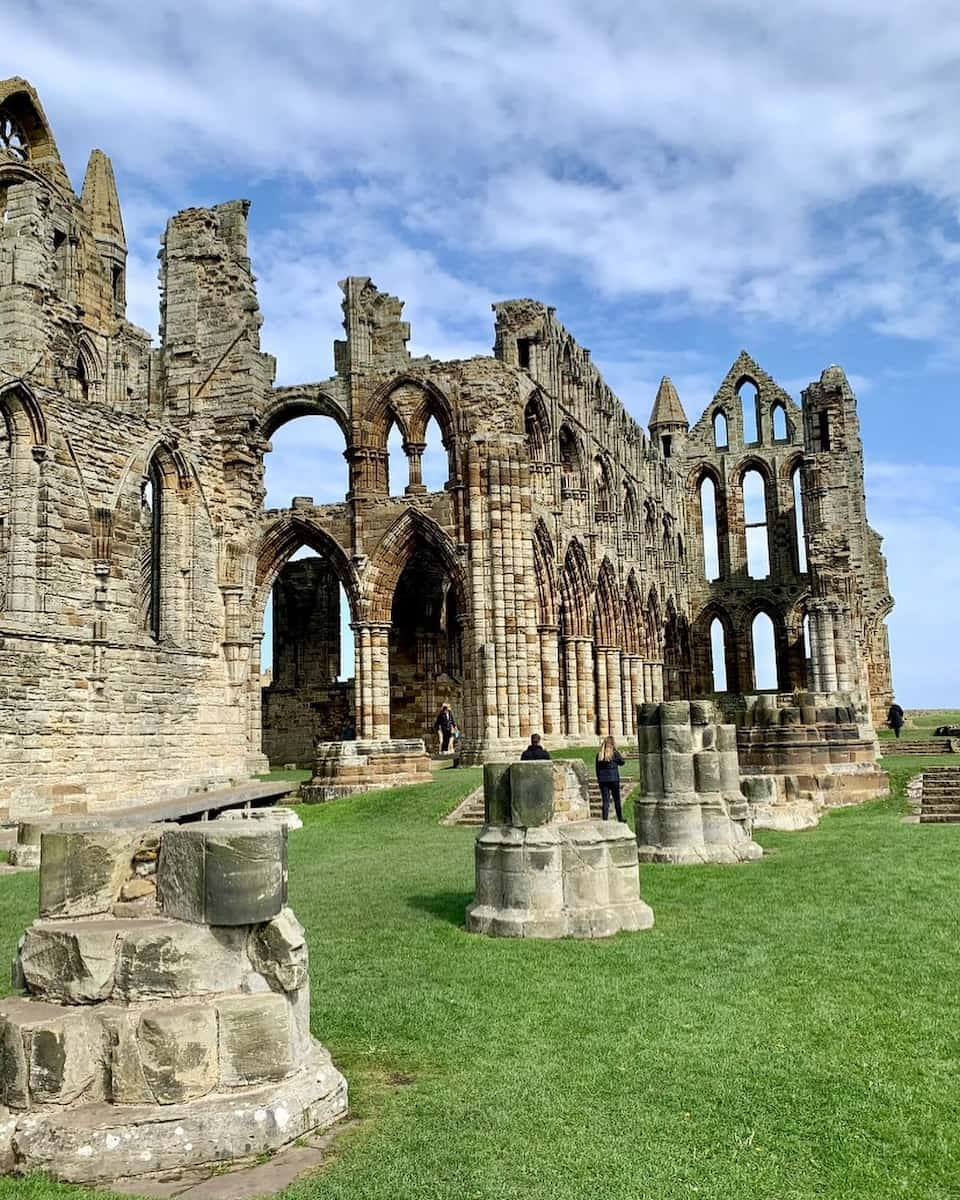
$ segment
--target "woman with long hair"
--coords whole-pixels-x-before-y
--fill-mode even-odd
[[[617,748],[613,737],[609,736],[602,741],[596,760],[596,776],[601,792],[603,820],[608,820],[611,798],[614,804],[617,820],[623,822],[619,768],[625,764],[625,760]]]

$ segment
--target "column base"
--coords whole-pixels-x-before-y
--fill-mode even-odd
[[[313,778],[309,783],[301,785],[300,798],[303,803],[321,803],[357,793],[428,782],[433,778],[429,759],[422,739],[365,739],[352,741],[317,743]]]

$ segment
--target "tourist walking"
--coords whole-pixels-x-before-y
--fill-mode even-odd
[[[609,809],[612,798],[614,804],[617,820],[623,822],[619,768],[625,764],[625,760],[617,748],[613,737],[608,737],[603,740],[596,758],[596,777],[600,787],[602,804],[602,816],[605,821],[609,819]]]
[[[440,753],[447,753],[454,730],[456,726],[456,722],[448,703],[443,703],[434,724],[434,728],[441,737]]]
[[[900,737],[900,731],[904,723],[904,711],[900,705],[895,702],[890,705],[887,717],[887,723],[893,730],[897,739]]]
[[[552,755],[541,745],[541,735],[538,733],[532,733],[530,739],[530,744],[521,754],[521,761],[540,760],[549,760]]]

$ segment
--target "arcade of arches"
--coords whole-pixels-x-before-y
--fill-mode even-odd
[[[466,762],[513,756],[537,730],[554,746],[633,734],[638,702],[714,694],[733,714],[761,689],[775,702],[798,691],[845,696],[864,722],[890,702],[891,682],[884,620],[891,606],[879,536],[867,525],[856,401],[840,368],[828,368],[796,404],[746,353],[739,356],[700,420],[691,427],[673,383],[662,380],[646,430],[630,415],[551,308],[529,299],[496,303],[494,355],[449,362],[410,356],[402,303],[359,276],[342,281],[344,338],[334,344],[334,376],[320,383],[275,387],[275,361],[260,349],[261,318],[247,245],[247,202],[184,211],[169,220],[161,249],[161,344],[125,319],[126,246],[112,166],[94,151],[80,196],[72,190],[37,95],[23,80],[0,81],[0,113],[14,105],[27,143],[0,149],[0,680],[0,820],[42,812],[80,811],[248,778],[268,760],[307,761],[314,738],[330,741],[351,725],[367,743],[429,738],[440,703],[454,707]],[[344,490],[332,494],[323,461],[310,466],[324,493],[265,499],[271,442],[294,417],[326,417]],[[272,597],[272,680],[264,690],[260,666],[265,611]]]

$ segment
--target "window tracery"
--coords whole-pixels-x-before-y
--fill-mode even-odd
[[[24,162],[29,161],[29,144],[22,127],[8,111],[0,110],[0,149],[12,157]]]

